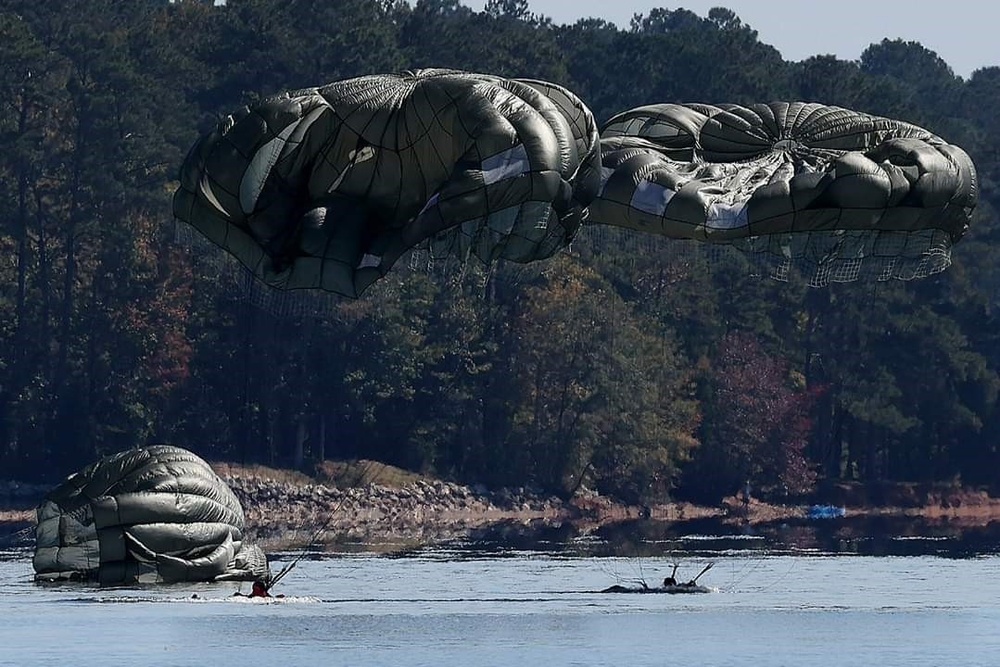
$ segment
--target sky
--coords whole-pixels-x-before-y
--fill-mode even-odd
[[[580,18],[593,17],[605,19],[625,29],[635,13],[648,14],[651,8],[687,9],[705,18],[711,7],[722,6],[733,10],[745,24],[757,31],[759,40],[776,48],[786,61],[800,61],[815,55],[833,55],[842,60],[857,60],[868,46],[885,38],[918,42],[941,57],[957,75],[967,79],[975,69],[1000,65],[1000,3],[993,0],[948,0],[944,2],[929,0],[683,0],[676,2],[661,0],[528,0],[531,12],[551,18],[556,24],[573,24]],[[482,11],[486,0],[461,0],[464,5]]]

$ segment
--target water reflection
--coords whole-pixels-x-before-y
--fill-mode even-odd
[[[936,556],[952,558],[970,558],[1000,553],[1000,520],[973,526],[964,523],[902,516],[849,516],[844,518],[821,520],[799,519],[781,522],[752,524],[712,518],[670,522],[653,519],[642,519],[597,525],[568,522],[554,523],[544,521],[500,522],[473,529],[465,537],[436,544],[349,543],[337,542],[318,549],[311,557],[322,559],[330,552],[347,553],[380,553],[389,557],[403,557],[429,551],[450,552],[460,558],[479,558],[521,554],[528,552],[568,557],[671,557],[683,555],[751,552],[777,554],[786,553],[849,554],[869,556]],[[33,546],[33,527],[7,524],[0,534],[0,559],[22,557]]]
[[[555,525],[543,522],[503,522],[473,530],[468,537],[452,544],[472,556],[488,554],[492,556],[529,551],[570,557],[645,556],[670,556],[679,553],[724,553],[746,551],[777,553],[853,554],[871,556],[913,556],[928,555],[957,558],[967,558],[1000,553],[1000,521],[973,527],[906,517],[873,516],[820,520],[802,520],[763,524],[739,524],[713,519],[672,522],[644,519],[584,527],[568,523]]]

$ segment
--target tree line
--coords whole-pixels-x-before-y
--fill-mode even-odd
[[[103,454],[154,441],[183,445],[208,458],[305,468],[327,458],[372,458],[465,482],[527,486],[565,495],[584,485],[642,503],[675,495],[708,501],[731,493],[747,479],[773,493],[805,494],[831,481],[939,481],[1000,488],[1000,249],[1000,114],[1000,67],[987,67],[964,80],[934,53],[916,43],[889,39],[870,46],[854,62],[823,55],[788,63],[732,11],[718,7],[703,18],[687,10],[653,9],[623,29],[595,18],[558,26],[521,0],[492,0],[478,13],[451,0],[342,0],[334,4],[292,0],[163,1],[7,0],[0,9],[0,405],[0,477],[53,481]],[[173,225],[170,201],[180,163],[197,136],[240,106],[272,93],[365,74],[439,66],[555,81],[578,93],[601,121],[622,110],[654,102],[764,102],[778,99],[820,101],[914,122],[967,149],[978,167],[982,196],[968,235],[954,249],[954,265],[942,274],[913,282],[833,284],[822,289],[755,278],[753,263],[741,255],[614,232],[582,234],[569,251],[533,266],[432,263],[419,251],[357,301],[317,295],[276,296]]]

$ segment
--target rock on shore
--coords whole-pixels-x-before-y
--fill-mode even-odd
[[[476,526],[497,521],[512,520],[524,521],[539,520],[558,522],[580,516],[581,508],[554,497],[539,497],[520,490],[503,490],[495,493],[447,482],[418,480],[400,487],[383,486],[372,483],[358,487],[339,488],[322,484],[300,484],[257,476],[232,475],[222,477],[244,505],[250,538],[271,546],[309,543],[421,541],[459,535]]]
[[[426,543],[463,536],[473,529],[499,522],[541,522],[556,525],[568,522],[583,528],[644,517],[670,521],[725,516],[725,509],[700,507],[684,503],[674,503],[653,508],[624,505],[584,488],[569,500],[543,495],[525,488],[491,490],[478,485],[472,487],[438,480],[418,478],[391,485],[371,483],[343,488],[302,477],[282,479],[279,471],[221,466],[216,469],[240,500],[246,513],[249,536],[270,549],[317,543],[354,543],[387,544],[402,542]]]
[[[387,475],[359,476],[372,482],[358,485],[350,480],[351,471],[340,476],[330,475],[330,467],[351,468],[345,464],[332,464],[315,478],[295,471],[214,462],[213,468],[238,496],[246,514],[247,538],[269,551],[324,544],[365,545],[422,544],[463,537],[475,529],[501,522],[571,524],[583,532],[608,523],[644,518],[669,522],[713,518],[728,522],[763,523],[805,519],[808,507],[785,504],[773,505],[754,499],[747,514],[735,494],[714,508],[678,502],[650,507],[627,506],[585,489],[567,501],[523,488],[491,490],[481,486],[467,486],[418,476],[378,464]],[[850,516],[903,516],[979,526],[1000,519],[1000,500],[981,492],[967,490],[940,497],[934,494],[914,498],[902,508],[894,496],[887,504],[861,504],[863,499],[839,498]],[[34,509],[48,491],[49,487],[0,480],[0,523],[25,536],[36,519]],[[352,464],[366,474],[372,469],[364,462]]]
[[[241,502],[246,518],[246,538],[269,550],[300,547],[311,544],[377,544],[425,543],[461,537],[478,527],[500,522],[544,522],[554,525],[570,522],[582,526],[647,517],[673,520],[717,514],[714,510],[676,505],[655,508],[629,507],[585,489],[568,501],[517,487],[495,490],[418,477],[393,484],[366,483],[358,486],[327,484],[303,474],[257,466],[241,466],[223,463],[212,466]],[[35,523],[34,509],[50,488],[11,482],[0,488],[0,523],[21,527]]]

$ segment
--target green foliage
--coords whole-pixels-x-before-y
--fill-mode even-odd
[[[809,415],[815,395],[791,370],[788,361],[769,356],[751,333],[733,331],[721,339],[713,367],[702,374],[712,409],[702,423],[701,435],[702,445],[686,474],[685,483],[691,496],[702,499],[734,494],[749,479],[756,488],[777,492],[802,494],[812,490],[816,477],[805,451],[811,425]]]
[[[822,55],[789,64],[732,11],[716,7],[704,18],[686,10],[652,9],[624,30],[594,18],[563,27],[532,11],[530,0],[492,0],[478,13],[454,0],[348,0],[332,3],[280,0],[180,1],[10,0],[0,11],[0,424],[0,468],[4,477],[58,477],[106,452],[151,440],[171,440],[215,459],[306,468],[327,459],[372,459],[469,482],[532,486],[567,495],[584,484],[635,502],[652,502],[677,493],[714,500],[752,478],[756,488],[807,491],[816,480],[955,479],[1000,487],[1000,250],[1000,68],[987,68],[962,81],[937,55],[916,43],[888,40],[872,45],[853,63]],[[757,280],[746,259],[736,254],[622,234],[582,235],[571,252],[536,266],[401,267],[357,302],[317,299],[297,314],[259,307],[270,298],[238,273],[174,243],[170,207],[176,169],[198,133],[251,98],[369,73],[421,67],[450,67],[553,80],[578,92],[600,120],[632,107],[655,102],[759,102],[793,98],[836,104],[919,123],[967,149],[980,170],[981,203],[967,239],[955,248],[955,265],[941,276],[911,284],[833,286],[820,290]]]

